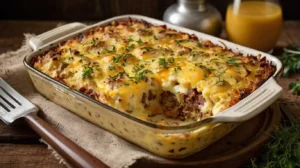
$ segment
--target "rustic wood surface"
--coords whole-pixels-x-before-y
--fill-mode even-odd
[[[175,4],[177,0],[107,0],[53,0],[49,1],[33,0],[19,1],[21,0],[10,0],[8,1],[2,1],[0,8],[0,19],[10,19],[33,20],[53,20],[57,19],[64,20],[97,20],[106,19],[116,15],[131,14],[139,14],[154,17],[161,20],[164,12],[171,4]],[[299,4],[299,0],[281,0],[280,2],[285,20],[300,20]],[[218,9],[224,18],[228,4],[234,1],[232,0],[211,0],[206,1]]]
[[[38,139],[39,139],[38,135],[26,126],[22,120],[11,126],[7,126],[0,121],[0,168],[13,167],[44,167],[48,168],[57,167],[66,167],[59,163],[47,148],[46,145],[39,143]],[[22,44],[24,38],[23,33],[31,33],[40,34],[55,27],[60,21],[0,21],[0,54],[12,50],[18,49]],[[279,41],[278,41],[275,54],[279,54],[282,47],[292,44],[296,44],[300,45],[300,21],[285,21],[283,31]],[[300,81],[300,72],[288,78],[282,78],[278,81],[284,89],[284,93],[280,101],[286,103],[294,116],[300,116],[300,97],[293,95],[289,92],[288,85],[291,81]]]

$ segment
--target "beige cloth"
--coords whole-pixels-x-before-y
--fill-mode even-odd
[[[16,51],[11,51],[0,55],[0,76],[6,81],[22,95],[40,108],[45,117],[45,120],[56,128],[60,132],[101,160],[108,165],[114,168],[123,167],[127,167],[134,163],[138,158],[149,157],[157,159],[161,159],[138,147],[106,131],[95,125],[90,123],[48,100],[42,96],[35,90],[27,72],[23,64],[23,60],[26,55],[32,51],[28,44],[28,40],[35,35],[29,34],[25,34],[25,39],[24,43],[20,49]]]

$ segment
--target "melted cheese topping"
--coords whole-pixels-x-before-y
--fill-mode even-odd
[[[79,36],[61,43],[57,47],[34,58],[32,62],[35,68],[42,72],[87,95],[97,100],[142,119],[154,122],[151,117],[158,114],[163,114],[174,119],[187,120],[191,119],[196,120],[216,114],[228,108],[253,91],[275,71],[274,67],[257,57],[245,57],[239,54],[215,45],[208,41],[200,40],[193,36],[168,29],[164,26],[153,26],[143,22],[135,21],[114,23],[107,26],[94,28]]]

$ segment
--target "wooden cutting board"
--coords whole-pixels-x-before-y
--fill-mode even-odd
[[[166,167],[183,167],[185,168],[190,167],[213,168],[235,168],[240,167],[246,163],[252,158],[258,154],[262,146],[267,143],[270,138],[269,134],[273,131],[274,127],[280,123],[280,112],[278,104],[273,104],[273,105],[257,116],[250,120],[243,123],[230,133],[218,141],[201,151],[194,155],[184,159],[178,160],[169,160],[158,162],[156,160],[146,159],[146,158],[138,160],[132,167],[151,167],[155,168]]]

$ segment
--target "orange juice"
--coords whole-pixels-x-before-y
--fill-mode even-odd
[[[227,10],[226,19],[226,27],[229,41],[236,43],[252,48],[260,50],[265,51],[271,50],[275,45],[279,37],[282,27],[282,14],[281,7],[275,3],[264,1],[242,1],[239,6],[238,10],[234,11],[233,6],[234,5],[230,5]]]

